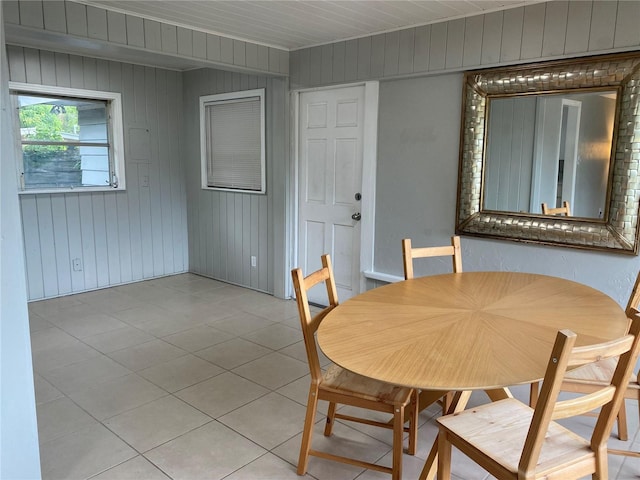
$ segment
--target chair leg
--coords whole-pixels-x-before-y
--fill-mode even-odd
[[[437,438],[438,446],[437,471],[437,480],[451,480],[451,460],[452,446],[448,439],[447,434],[441,427]]]
[[[332,432],[333,425],[335,421],[336,403],[331,401],[329,404],[324,432],[324,436],[330,436]]]
[[[318,403],[318,389],[311,386],[308,398],[306,415],[298,463],[297,474],[300,475],[304,475],[307,470],[309,453],[311,445],[316,412]]]
[[[403,444],[404,428],[404,406],[394,406],[394,415],[392,457],[392,480],[402,480],[402,475]]]
[[[529,405],[531,408],[535,408],[538,399],[539,391],[539,386],[538,382],[535,382],[530,385],[530,396]]]
[[[419,408],[419,402],[418,391],[414,390],[411,396],[410,411],[409,437],[408,446],[408,454],[415,455],[417,448],[417,443]]]
[[[626,411],[625,400],[623,399],[618,413],[617,420],[618,434],[618,438],[622,441],[627,441],[628,439],[627,419],[626,415]]]
[[[608,460],[606,444],[601,447],[595,450],[595,459],[596,465],[595,472],[592,476],[592,480],[608,480]]]

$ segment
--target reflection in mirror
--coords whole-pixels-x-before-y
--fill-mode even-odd
[[[541,203],[546,203],[549,208],[561,208],[564,201],[571,205],[573,216],[596,219],[602,218],[605,212],[617,94],[616,90],[576,93],[544,94],[488,98],[488,124],[483,195],[483,210],[541,214]]]

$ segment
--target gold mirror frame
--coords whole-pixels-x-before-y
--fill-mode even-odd
[[[560,61],[466,72],[463,90],[462,123],[456,221],[456,233],[468,235],[597,250],[611,251],[634,255],[638,254],[638,215],[640,192],[640,54],[622,54],[601,56],[569,61]],[[584,89],[599,89],[606,87],[618,90],[616,123],[614,129],[614,146],[609,170],[608,193],[604,219],[591,219],[567,217],[556,217],[522,213],[483,210],[483,183],[489,98],[496,96],[554,93]]]

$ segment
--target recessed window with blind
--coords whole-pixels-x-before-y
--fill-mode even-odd
[[[204,96],[200,97],[200,116],[202,171],[202,188],[253,193],[265,193],[265,127],[264,88],[246,91]]]

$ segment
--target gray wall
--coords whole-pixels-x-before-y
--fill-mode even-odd
[[[292,87],[308,87],[381,78],[376,213],[375,259],[373,268],[378,272],[402,276],[400,237],[411,235],[417,244],[445,244],[454,231],[460,121],[461,81],[461,71],[475,67],[513,64],[599,53],[637,49],[640,45],[640,2],[591,1],[569,2],[558,1],[531,5],[525,7],[292,52],[290,69]],[[597,288],[625,304],[640,266],[640,258],[559,247],[534,246],[513,242],[464,237],[462,241],[464,270],[505,270],[534,272],[569,278]],[[416,273],[449,269],[448,263],[435,261],[435,265],[420,266]],[[400,79],[403,75],[420,77],[410,80]]]
[[[188,269],[185,170],[182,134],[182,76],[179,72],[19,47],[7,46],[11,81],[121,92],[123,103],[127,191],[89,193],[25,194],[20,196],[29,299],[34,300],[68,294],[166,275],[184,272]],[[82,271],[72,271],[71,263],[76,257],[82,261]]]
[[[461,104],[462,73],[385,82],[380,83],[376,201],[376,229],[374,251],[375,271],[403,276],[401,260],[401,239],[408,237],[415,239],[415,245],[447,243],[455,227],[455,216],[460,112]],[[432,271],[451,271],[451,261],[427,260]],[[416,274],[424,272],[422,262],[416,262]]]
[[[288,108],[287,81],[283,79],[226,72],[210,69],[203,69],[184,73],[185,137],[184,157],[186,161],[188,201],[189,271],[232,283],[271,293],[281,297],[285,296],[284,248],[286,199],[288,184]],[[199,96],[245,90],[265,87],[266,121],[266,170],[267,190],[265,195],[206,190],[201,189],[201,170],[199,130]],[[254,254],[257,258],[257,267],[251,267],[250,258]]]
[[[8,69],[5,55],[0,55],[0,253],[0,447],[0,479],[40,479],[40,465],[29,326],[28,320],[24,263],[22,255],[22,238],[15,172],[15,154],[13,148],[13,132],[8,91]],[[0,52],[5,49],[2,15],[0,10]]]

